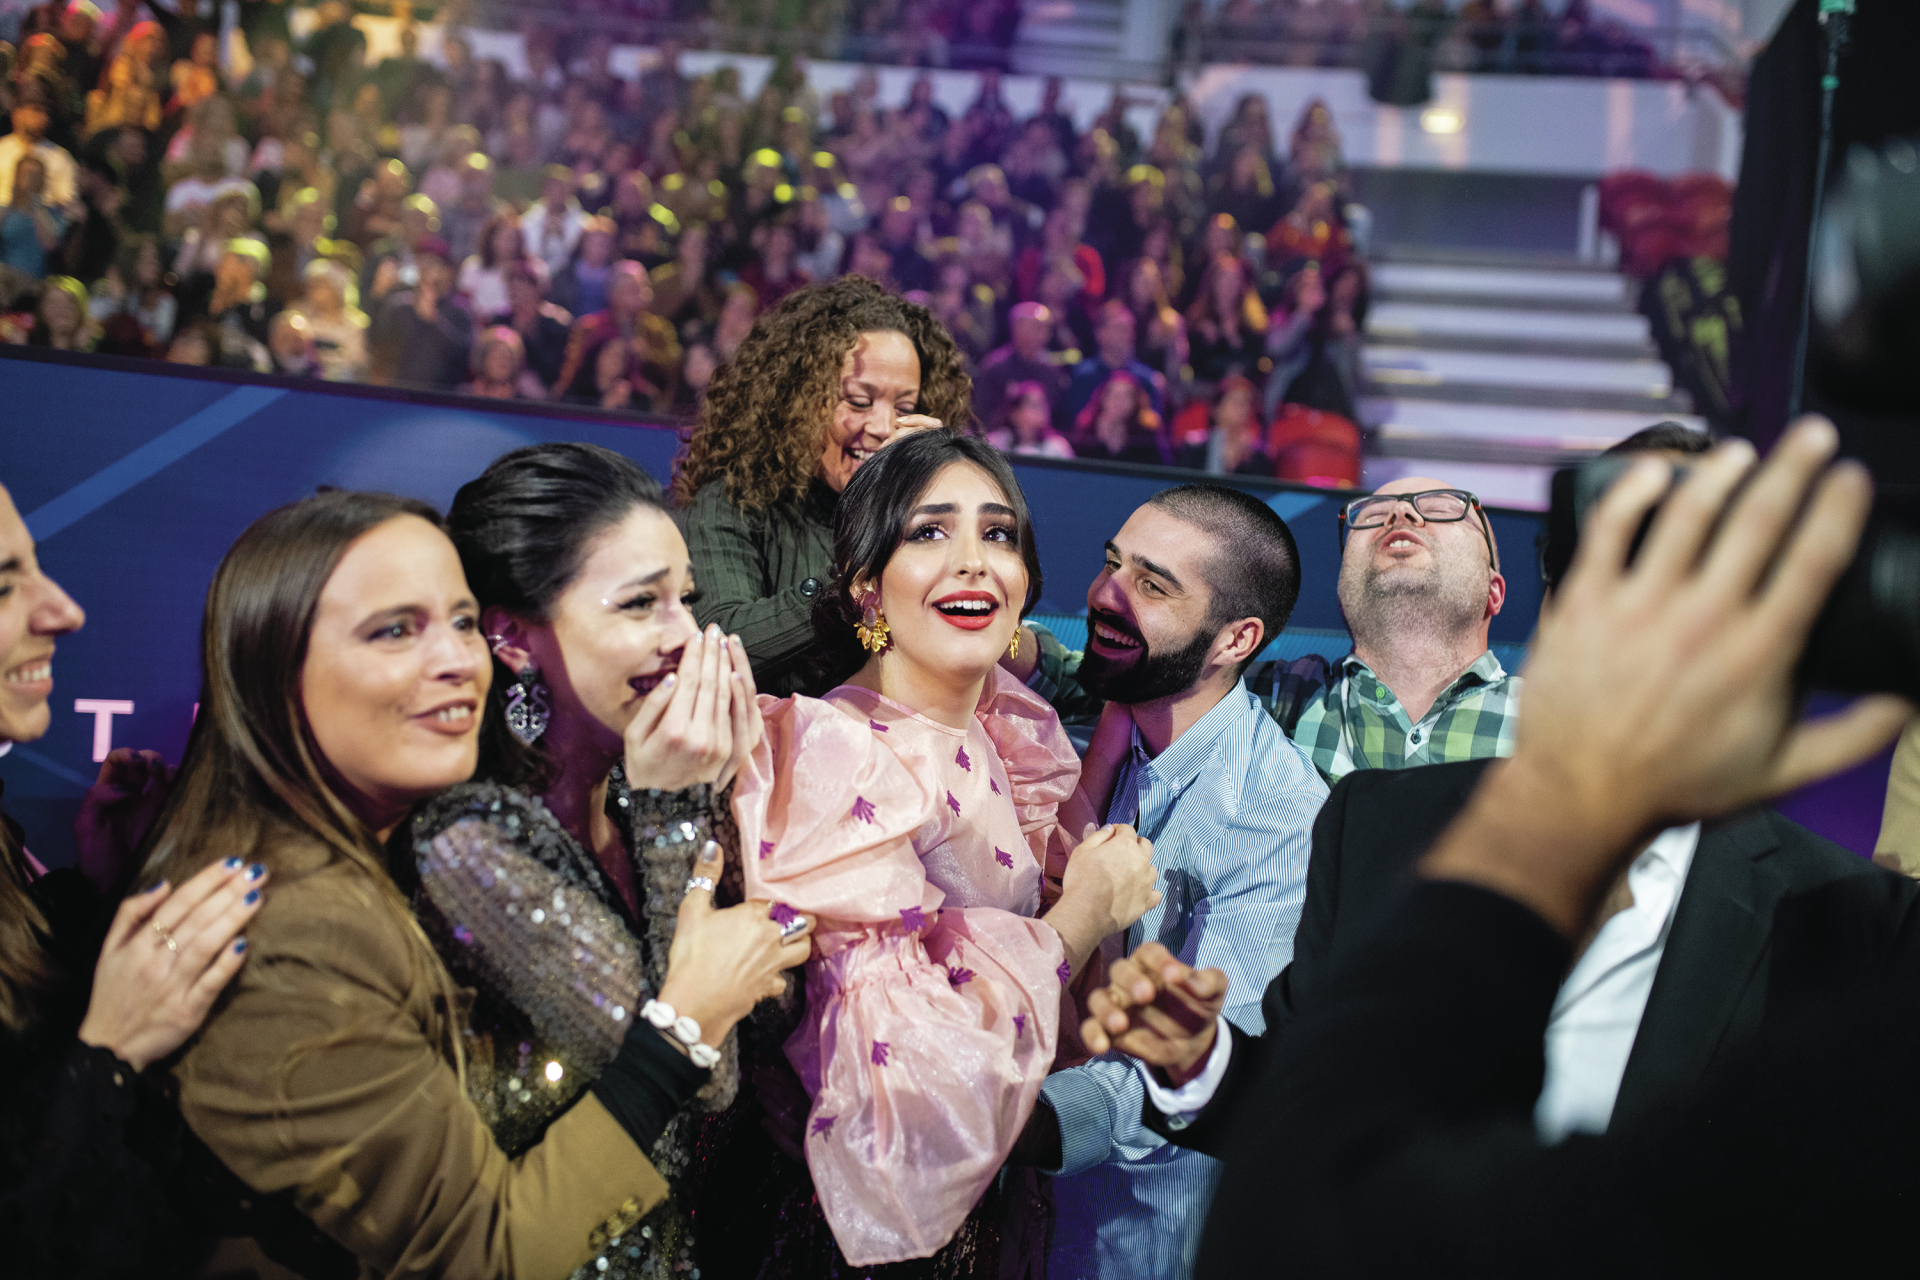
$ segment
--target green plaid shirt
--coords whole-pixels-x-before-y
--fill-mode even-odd
[[[1306,751],[1329,785],[1354,769],[1406,767],[1512,754],[1522,678],[1508,673],[1489,649],[1441,693],[1418,724],[1413,724],[1393,693],[1352,653],[1332,664],[1315,654],[1290,663],[1257,662],[1245,674],[1246,685],[1285,732]],[[1039,665],[1027,684],[1055,707],[1070,735],[1083,750],[1102,703],[1079,684],[1077,674],[1082,653],[1068,650],[1042,627],[1034,627],[1040,646]]]
[[[1267,664],[1249,671],[1249,686],[1284,729],[1308,754],[1330,784],[1354,769],[1405,767],[1513,754],[1521,678],[1507,673],[1489,649],[1448,686],[1416,725],[1396,698],[1363,661],[1350,654],[1331,665],[1315,654],[1287,665]]]

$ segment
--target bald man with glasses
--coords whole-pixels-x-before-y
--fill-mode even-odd
[[[1338,597],[1353,639],[1353,652],[1332,663],[1316,654],[1290,663],[1259,663],[1246,672],[1247,686],[1331,784],[1354,770],[1451,762],[1511,754],[1521,678],[1507,672],[1487,644],[1490,625],[1505,603],[1506,585],[1489,520],[1477,496],[1430,477],[1406,477],[1344,505],[1338,513],[1344,542]],[[1037,630],[1025,664],[1008,663],[1067,717],[1097,713],[1077,684],[1080,654],[1068,652],[1050,635]]]

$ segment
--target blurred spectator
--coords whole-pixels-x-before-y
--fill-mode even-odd
[[[1243,261],[1223,254],[1214,259],[1203,274],[1186,317],[1192,372],[1196,382],[1213,383],[1234,372],[1249,377],[1260,372],[1269,317]]]
[[[973,410],[984,422],[995,423],[1006,409],[1013,385],[1032,382],[1041,385],[1051,402],[1066,394],[1070,377],[1052,357],[1046,346],[1054,325],[1050,309],[1040,302],[1025,302],[1014,305],[1009,314],[1011,342],[987,354],[981,361],[973,387]]]
[[[1284,280],[1270,315],[1265,347],[1267,359],[1271,362],[1263,397],[1264,415],[1270,419],[1285,399],[1288,389],[1310,362],[1314,351],[1314,325],[1327,301],[1320,266],[1317,262],[1306,262]]]
[[[0,263],[37,281],[47,274],[49,256],[58,249],[67,226],[67,216],[48,202],[45,192],[47,175],[45,163],[38,154],[30,152],[19,157],[14,169],[10,203],[0,213]]]
[[[509,211],[497,215],[482,229],[478,249],[463,262],[458,278],[458,287],[477,316],[492,316],[508,308],[506,276],[514,267],[525,264],[541,279],[545,280],[545,265],[527,253],[517,217]]]
[[[32,155],[40,161],[44,178],[41,198],[51,205],[64,209],[71,208],[78,197],[73,155],[45,138],[50,118],[45,102],[24,94],[11,111],[12,132],[0,140],[0,205],[11,206],[16,167],[23,156]]]
[[[572,172],[563,166],[553,165],[547,168],[543,176],[540,199],[530,206],[522,216],[520,223],[529,251],[546,264],[550,278],[559,274],[567,265],[586,225],[587,216],[572,194]]]
[[[788,221],[781,219],[762,223],[753,234],[752,243],[756,252],[740,273],[740,280],[753,290],[762,310],[769,309],[790,293],[810,282],[810,277],[797,261],[798,244],[794,230]]]
[[[364,381],[369,375],[367,340],[369,318],[358,306],[357,289],[350,273],[338,262],[320,259],[309,264],[304,273],[304,298],[297,310],[306,318],[321,377],[331,381]]]
[[[504,325],[495,325],[483,331],[474,346],[471,358],[472,379],[458,388],[466,394],[499,399],[545,399],[546,388],[535,373],[527,367],[525,347],[518,332]]]
[[[726,288],[723,302],[708,345],[718,363],[724,365],[731,361],[750,332],[761,310],[756,292],[747,284],[737,283]]]
[[[35,322],[26,341],[30,345],[68,351],[91,351],[98,338],[98,329],[90,317],[86,289],[79,281],[67,276],[55,275],[46,278],[35,314]]]
[[[965,265],[956,261],[947,261],[938,268],[936,289],[923,302],[945,328],[973,368],[986,353],[995,333],[995,296],[991,287],[983,284],[975,285]]]
[[[619,262],[608,287],[607,308],[574,321],[561,371],[552,388],[554,396],[599,404],[616,381],[628,383],[622,407],[664,409],[674,395],[682,352],[677,335],[665,320],[647,311],[652,292],[646,273],[637,263]],[[628,357],[616,376],[602,385],[601,348],[616,344],[627,349]]]
[[[203,312],[188,311],[190,318],[205,318],[212,322],[216,362],[229,367],[266,371],[271,365],[266,343],[275,309],[263,281],[270,264],[270,255],[262,242],[248,237],[234,237],[226,242],[212,279],[212,288]]]
[[[710,231],[706,222],[692,222],[683,228],[673,261],[654,269],[649,276],[655,290],[652,309],[681,331],[706,331],[718,320],[723,300],[723,293],[714,275],[709,257]]]
[[[118,257],[93,293],[90,303],[90,315],[102,324],[117,316],[129,316],[138,324],[145,344],[152,352],[164,351],[173,334],[177,313],[176,297],[165,287],[163,266],[157,239],[148,235],[122,244]]]
[[[1151,406],[1150,394],[1140,380],[1128,371],[1118,371],[1107,377],[1075,419],[1070,445],[1077,458],[1171,466],[1176,461],[1170,436],[1160,415]]]
[[[363,292],[376,306],[397,289],[412,289],[418,280],[421,246],[431,239],[438,245],[443,256],[452,252],[437,234],[439,223],[438,209],[430,199],[418,193],[404,196],[399,204],[397,221],[393,232],[373,242],[368,249],[361,282]]]
[[[1095,354],[1078,364],[1074,369],[1063,407],[1064,420],[1075,422],[1100,389],[1108,385],[1115,374],[1126,373],[1142,388],[1148,399],[1148,405],[1156,415],[1164,414],[1166,382],[1163,376],[1138,359],[1136,354],[1137,322],[1127,303],[1114,298],[1103,306],[1095,333],[1097,348]]]
[[[454,271],[445,242],[429,235],[416,245],[417,283],[392,292],[380,306],[368,336],[373,376],[376,382],[451,388],[467,378],[473,327],[471,316],[455,290]]]
[[[321,372],[306,318],[300,312],[288,310],[274,315],[269,325],[267,346],[271,362],[271,371],[285,376],[318,377]]]
[[[1324,181],[1315,183],[1304,189],[1291,208],[1267,233],[1267,261],[1275,267],[1302,260],[1318,261],[1329,275],[1352,254],[1352,237],[1341,223],[1336,201],[1338,189],[1335,183]]]
[[[1204,435],[1204,467],[1209,473],[1273,477],[1276,464],[1266,451],[1263,422],[1258,413],[1258,394],[1252,380],[1233,374],[1221,382],[1214,396]]]
[[[174,62],[170,73],[171,96],[166,109],[169,114],[184,113],[212,97],[222,89],[222,81],[218,64],[218,36],[212,32],[203,31],[193,37],[188,57]]]
[[[1362,386],[1362,355],[1368,288],[1364,265],[1350,262],[1333,275],[1326,289],[1326,300],[1316,313],[1304,354],[1305,359],[1284,389],[1276,392],[1269,377],[1268,397],[1328,412],[1350,420],[1358,418],[1356,409]],[[1275,374],[1282,372],[1276,360]]]
[[[504,213],[511,213],[511,208],[494,194],[495,167],[489,157],[478,151],[471,151],[459,164],[456,176],[455,191],[450,201],[438,201],[441,214],[440,235],[448,242],[451,252],[463,262],[479,250],[487,224]]]
[[[551,280],[548,289],[549,298],[556,304],[577,316],[605,310],[608,287],[615,265],[617,227],[609,217],[592,216],[582,222],[581,233],[567,266]],[[500,305],[494,304],[480,308],[484,312],[499,310]]]
[[[1240,227],[1269,228],[1284,214],[1283,195],[1277,188],[1266,158],[1253,145],[1244,145],[1234,152],[1225,171],[1216,175],[1209,194],[1208,209],[1213,213],[1230,215]]]
[[[165,35],[158,22],[144,21],[133,26],[109,64],[102,84],[87,94],[86,133],[91,136],[108,129],[130,125],[151,133],[160,130],[165,106],[161,70],[168,49]]]
[[[1026,381],[1012,386],[992,428],[987,433],[988,440],[1004,452],[1018,455],[1071,459],[1075,454],[1069,440],[1053,428],[1051,403],[1046,387],[1038,381]]]
[[[1138,360],[1164,379],[1171,397],[1184,394],[1184,385],[1190,375],[1189,356],[1184,317],[1171,305],[1158,264],[1153,259],[1142,257],[1127,265],[1120,299],[1134,315],[1136,323],[1136,355]]]
[[[549,389],[558,381],[565,358],[573,318],[569,312],[544,300],[544,286],[535,260],[529,260],[509,269],[506,276],[509,307],[491,318],[493,325],[511,328],[521,339],[524,359],[529,370]]]

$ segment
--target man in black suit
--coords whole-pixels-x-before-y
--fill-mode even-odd
[[[1407,1273],[1673,1275],[1785,1269],[1849,1274],[1904,1247],[1920,1114],[1910,1086],[1920,1060],[1920,886],[1864,864],[1856,874],[1778,878],[1776,858],[1801,840],[1765,814],[1708,828],[1696,874],[1724,876],[1729,898],[1749,913],[1776,904],[1758,939],[1714,904],[1698,922],[1682,903],[1641,1033],[1667,1042],[1647,1057],[1644,1088],[1673,1090],[1656,1123],[1626,1123],[1638,1106],[1623,1085],[1619,1125],[1549,1146],[1536,1139],[1533,1112],[1546,1072],[1543,1039],[1573,955],[1601,922],[1603,901],[1652,834],[1734,813],[1865,759],[1895,736],[1914,708],[1895,698],[1866,699],[1827,723],[1798,722],[1792,674],[1814,616],[1856,546],[1871,492],[1859,468],[1828,467],[1838,437],[1817,421],[1791,430],[1762,468],[1739,442],[1703,459],[1665,506],[1633,563],[1627,547],[1668,483],[1663,468],[1631,469],[1589,518],[1579,559],[1537,636],[1514,759],[1488,765],[1463,805],[1431,802],[1458,815],[1370,922],[1346,914],[1350,899],[1384,892],[1332,869],[1338,916],[1321,979],[1299,972],[1267,994],[1291,1019],[1239,1090],[1231,1135],[1208,1117],[1227,1164],[1195,1275]],[[1135,953],[1091,999],[1084,1042],[1188,1074],[1226,986],[1219,976]],[[1710,1006],[1673,976],[1690,953],[1721,969]],[[1749,1015],[1761,1024],[1753,1045],[1721,1048]],[[1328,824],[1352,822],[1357,788]]]
[[[1891,874],[1769,810],[1758,808],[1701,825],[1677,904],[1668,911],[1662,946],[1650,957],[1655,967],[1637,1033],[1624,1033],[1631,1046],[1613,1098],[1584,1096],[1537,1120],[1545,1136],[1558,1137],[1570,1127],[1618,1132],[1686,1096],[1728,1052],[1751,1041],[1762,1023],[1772,969],[1774,912],[1784,900],[1842,878]],[[1266,1035],[1254,1037],[1226,1022],[1234,1038],[1220,1078],[1203,1107],[1167,1115],[1154,1108],[1150,1091],[1145,1123],[1177,1144],[1220,1157],[1242,1107],[1259,1105],[1249,1094],[1263,1075],[1271,1049],[1302,1010],[1312,1005],[1352,950],[1368,937],[1370,921],[1414,880],[1416,865],[1463,809],[1492,760],[1483,759],[1404,770],[1358,770],[1337,784],[1316,821],[1306,901],[1291,964],[1269,985],[1263,1001]],[[1172,1083],[1184,1083],[1206,1070],[1204,1061],[1167,1068]],[[1622,900],[1623,875],[1601,910],[1631,911],[1640,904]],[[1545,1096],[1555,1097],[1555,1059],[1550,1021]],[[1621,913],[1597,922],[1582,942],[1592,948],[1608,923],[1627,923]],[[1604,1065],[1599,1085],[1585,1079],[1564,1089],[1591,1092],[1609,1083]],[[1563,983],[1554,1014],[1568,1012],[1568,983]],[[1214,1037],[1203,1030],[1200,1039],[1210,1055]],[[1610,1112],[1610,1121],[1577,1123]]]

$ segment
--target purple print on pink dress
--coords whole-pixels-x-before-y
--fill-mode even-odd
[[[1012,869],[1015,861],[1010,853],[996,846],[994,850],[996,861],[1005,868]]]
[[[784,927],[798,917],[798,912],[789,905],[782,902],[777,902],[770,908],[769,916],[775,923]]]
[[[957,816],[960,814],[960,806],[950,789],[947,793],[947,804],[951,811]]]
[[[869,824],[873,823],[877,808],[863,796],[857,796],[851,810],[851,816]]]
[[[955,967],[948,970],[949,983],[952,987],[957,988],[972,980],[975,975],[972,970],[961,967]]]
[[[763,840],[759,842],[758,855],[759,859],[764,860],[770,855],[774,848],[774,842]]]
[[[998,786],[997,781],[990,778],[990,790],[996,795],[1001,794],[1000,788]]]
[[[811,1132],[813,1136],[830,1136],[834,1124],[837,1117],[830,1115],[826,1116],[818,1116],[812,1121]]]
[[[888,1065],[890,1049],[889,1042],[872,1041],[871,1060],[874,1065],[883,1066]]]
[[[915,906],[900,910],[901,924],[904,929],[910,932],[917,932],[924,928],[927,922],[924,911],[921,907]]]
[[[971,772],[971,761],[963,746],[958,751],[955,761],[963,770]]]
[[[1070,981],[1072,974],[1071,964],[1067,961],[1063,960],[1056,970],[1057,977],[1064,984]]]
[[[1016,1030],[1016,1040],[1023,1037],[1026,1020],[1026,1015],[1022,1014],[1015,1014],[1013,1020]]]
[[[870,719],[870,727],[873,731],[883,733],[889,732],[889,727],[875,720]]]

